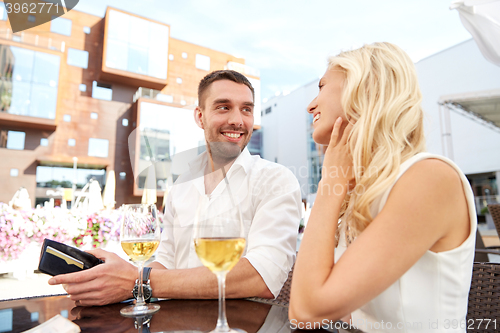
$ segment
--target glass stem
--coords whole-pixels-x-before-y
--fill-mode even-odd
[[[139,281],[138,285],[139,285],[138,291],[138,295],[136,303],[136,306],[141,306],[145,305],[143,290],[143,262],[141,261],[142,262],[138,262]]]
[[[227,272],[221,272],[217,274],[218,284],[218,299],[219,297],[218,306],[218,318],[215,332],[229,332],[229,327],[227,321],[226,315],[225,296],[225,284],[226,276]]]

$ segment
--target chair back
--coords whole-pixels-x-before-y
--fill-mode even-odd
[[[475,254],[474,258],[474,262],[489,262],[489,258],[487,253],[476,251]],[[476,250],[484,250],[486,249],[482,238],[480,234],[478,228],[476,231],[476,247],[475,245]]]
[[[500,235],[500,204],[490,204],[486,207],[488,207],[488,210],[491,215],[493,219],[494,224],[497,231],[498,235]]]
[[[292,266],[292,268],[289,273],[288,277],[283,286],[278,296],[274,299],[269,299],[256,297],[248,298],[251,300],[260,302],[273,305],[279,305],[283,306],[288,307],[289,303],[291,284],[293,273],[294,266]]]
[[[490,319],[492,320],[500,318],[500,263],[485,263],[475,262],[473,268],[473,274],[469,296],[467,320],[473,320],[476,326],[478,319]],[[486,327],[486,321],[484,321],[484,325],[480,326],[483,330],[479,332],[497,332],[499,327],[495,327],[494,323],[487,328]]]

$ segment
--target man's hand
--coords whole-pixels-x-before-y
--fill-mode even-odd
[[[59,275],[55,276],[47,282],[51,285],[62,284],[66,291],[78,306],[83,306],[102,305],[119,302],[132,297],[132,290],[138,275],[137,268],[133,265],[122,259],[116,254],[99,249],[87,251],[106,262],[90,269],[79,272]]]

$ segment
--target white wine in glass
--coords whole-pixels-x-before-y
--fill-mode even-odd
[[[135,305],[131,305],[123,308],[120,312],[123,316],[132,317],[142,316],[155,313],[161,308],[156,304],[149,304],[145,302],[142,284],[143,278],[143,264],[154,254],[160,243],[161,233],[160,223],[155,205],[135,204],[130,205],[123,205],[121,208],[123,215],[120,236],[121,245],[124,251],[137,266],[139,274],[137,300]]]
[[[196,252],[201,262],[217,276],[219,292],[219,308],[217,324],[215,329],[210,333],[245,332],[240,329],[235,330],[229,328],[227,321],[225,310],[225,284],[226,274],[234,267],[241,257],[244,251],[246,243],[244,232],[243,222],[236,198],[229,195],[206,195],[201,197],[198,206],[194,226],[194,242]]]

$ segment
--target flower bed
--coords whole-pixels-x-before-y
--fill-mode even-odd
[[[41,244],[46,237],[70,245],[86,249],[104,246],[110,240],[118,241],[120,225],[122,216],[119,210],[103,211],[97,213],[75,212],[58,208],[49,209],[43,208],[20,211],[13,209],[4,203],[0,203],[0,263],[17,259],[31,243]]]

